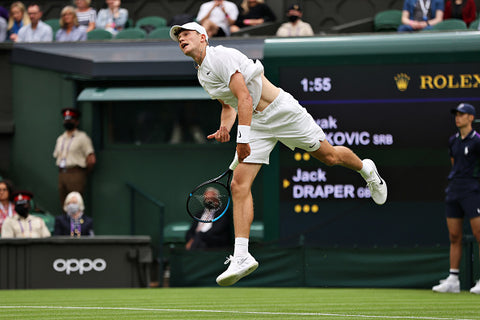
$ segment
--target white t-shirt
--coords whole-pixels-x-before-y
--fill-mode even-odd
[[[221,27],[227,36],[230,35],[230,26],[228,20],[225,15],[224,11],[219,7],[215,7],[208,18],[218,26]],[[230,19],[236,20],[238,16],[238,9],[235,3],[228,1],[223,1],[223,5],[227,14],[228,14]],[[205,18],[208,13],[215,4],[215,1],[210,1],[201,5],[196,20],[200,21]]]
[[[276,35],[282,37],[294,37],[309,36],[313,36],[314,34],[311,25],[307,23],[300,20],[301,21],[298,21],[296,25],[294,25],[290,22],[283,23],[277,31]]]
[[[219,46],[214,47],[206,46],[206,55],[201,65],[198,69],[198,78],[200,83],[212,99],[220,99],[225,103],[233,107],[238,111],[238,100],[229,88],[230,79],[233,74],[238,71],[243,75],[248,89],[253,101],[253,108],[255,109],[261,97],[262,87],[262,81],[261,76],[264,71],[262,63],[258,60],[255,62],[236,49]]]
[[[51,27],[47,24],[42,21],[39,21],[36,28],[33,30],[31,24],[26,25],[21,28],[18,33],[17,42],[49,42],[53,41],[53,31]]]

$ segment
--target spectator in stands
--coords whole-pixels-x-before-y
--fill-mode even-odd
[[[241,6],[240,13],[234,25],[231,26],[231,33],[236,32],[245,27],[251,26],[255,26],[260,25],[266,22],[272,22],[276,20],[276,16],[275,15],[269,6],[264,3],[264,0],[243,0]]]
[[[4,17],[0,16],[0,42],[4,42],[7,38],[7,21]]]
[[[227,247],[231,245],[231,238],[230,219],[221,218],[213,223],[204,223],[194,220],[190,228],[186,234],[186,249],[190,250],[210,248],[216,248]],[[205,210],[201,219],[209,219],[221,213],[217,211],[219,204],[219,191],[212,187],[205,189],[204,196]]]
[[[55,222],[54,235],[70,235],[71,237],[90,236],[94,236],[93,225],[93,219],[83,214],[85,209],[83,199],[80,193],[74,191],[68,194],[65,200],[63,209],[67,213],[56,217]]]
[[[11,4],[10,9],[10,13],[8,21],[8,31],[7,35],[8,39],[12,41],[16,41],[18,32],[22,27],[30,24],[30,19],[27,13],[27,11],[23,3],[18,1]]]
[[[7,217],[12,217],[16,214],[14,205],[12,201],[13,197],[12,196],[13,188],[11,182],[7,180],[0,180],[0,230],[1,230],[3,223]]]
[[[53,31],[51,27],[47,24],[41,21],[42,14],[42,10],[39,4],[35,3],[30,3],[27,9],[28,15],[31,21],[30,25],[23,26],[18,32],[16,42],[51,42],[53,39]]]
[[[8,10],[1,6],[0,7],[0,42],[2,42],[6,40],[7,39],[8,21]]]
[[[176,144],[187,141],[189,140],[184,138],[187,136],[187,130],[191,137],[190,141],[202,144],[207,142],[206,135],[203,131],[198,121],[200,117],[197,106],[193,102],[189,101],[185,101],[175,108],[175,117],[173,121],[173,127],[169,143]]]
[[[447,0],[445,4],[444,19],[451,19],[451,18],[463,20],[468,26],[476,19],[476,5],[474,0]]]
[[[8,218],[4,221],[1,232],[1,238],[43,238],[48,237],[51,235],[43,219],[29,214],[30,210],[30,202],[33,197],[32,193],[28,191],[21,191],[13,193],[13,198],[17,215]]]
[[[88,135],[84,132],[77,129],[79,124],[80,113],[77,109],[71,108],[64,108],[62,111],[64,122],[65,132],[57,138],[53,155],[56,159],[56,164],[59,168],[58,185],[60,201],[62,208],[67,194],[73,191],[77,191],[83,194],[87,181],[88,170],[93,168],[96,160],[92,142]]]
[[[87,35],[86,28],[82,26],[79,26],[78,20],[74,6],[67,6],[62,9],[61,13],[60,24],[60,28],[56,34],[55,40],[59,42],[72,41],[83,41],[87,40]]]
[[[91,6],[90,8],[91,0],[75,0],[76,12],[77,17],[79,25],[85,27],[87,33],[95,29],[97,15],[95,10]]]
[[[430,30],[436,24],[443,21],[444,0],[405,0],[403,8],[401,20],[402,24],[398,28],[398,32],[407,32],[425,30]]]
[[[293,4],[288,8],[287,13],[288,22],[282,24],[277,31],[276,35],[282,37],[290,37],[309,36],[313,36],[314,34],[313,30],[310,24],[305,22],[301,20],[303,13],[301,7],[297,4]]]
[[[3,17],[7,22],[9,18],[9,13],[7,9],[5,7],[1,6],[0,7],[0,17]]]
[[[208,37],[221,37],[230,36],[230,27],[234,24],[238,17],[238,9],[235,3],[223,0],[212,0],[201,5],[196,20],[206,29]]]
[[[121,7],[121,0],[106,0],[107,8],[101,9],[98,13],[96,24],[96,28],[100,29],[104,29],[110,32],[115,35],[120,31],[124,29],[126,24],[128,20],[128,10]]]

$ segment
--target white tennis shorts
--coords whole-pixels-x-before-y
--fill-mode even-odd
[[[254,111],[251,124],[250,141],[251,154],[243,161],[247,163],[256,163],[269,164],[269,156],[278,141],[279,141],[291,149],[299,148],[309,152],[316,151],[320,146],[320,141],[324,141],[326,136],[321,128],[307,111],[291,94],[281,90],[279,94],[273,102],[264,110],[260,112]]]

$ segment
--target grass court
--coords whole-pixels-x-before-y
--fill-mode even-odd
[[[458,294],[441,294],[421,289],[354,289],[320,288],[227,288],[216,287],[212,288],[162,288],[140,289],[76,289],[0,290],[0,319],[124,319],[305,319],[440,319],[480,319],[480,295],[475,295],[465,291]]]

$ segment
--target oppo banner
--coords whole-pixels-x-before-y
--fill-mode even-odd
[[[6,270],[5,277],[0,279],[0,289],[68,288],[99,288],[122,287],[145,287],[149,285],[146,281],[150,277],[145,273],[150,271],[149,265],[152,261],[151,238],[146,236],[97,236],[93,237],[72,238],[68,237],[53,237],[38,239],[0,239],[0,270]]]

